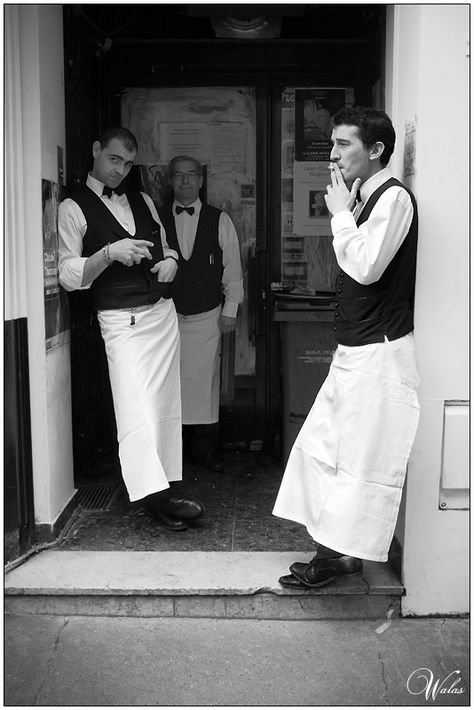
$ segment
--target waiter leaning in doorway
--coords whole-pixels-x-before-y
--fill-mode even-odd
[[[280,580],[281,585],[297,588],[319,587],[341,576],[361,573],[361,559],[386,562],[396,523],[408,459],[418,423],[419,408],[416,390],[418,383],[413,334],[413,308],[417,239],[417,211],[413,195],[397,180],[392,177],[387,165],[395,145],[395,133],[390,119],[384,112],[373,109],[354,108],[340,110],[335,116],[330,159],[331,183],[327,188],[326,203],[332,215],[333,246],[340,271],[337,279],[334,330],[338,345],[328,375],[292,448],[273,512],[278,516],[302,523],[316,542],[317,555],[308,563],[295,562]]]
[[[235,228],[228,214],[200,200],[199,193],[203,183],[202,165],[192,157],[181,155],[172,159],[168,167],[168,178],[174,192],[174,201],[158,210],[159,216],[165,228],[169,244],[179,255],[179,269],[171,289],[178,314],[179,331],[181,338],[181,382],[183,429],[185,445],[189,441],[193,461],[217,472],[223,469],[215,457],[218,444],[219,398],[220,386],[220,354],[221,334],[235,330],[238,306],[243,300],[243,283],[239,242]]]
[[[93,165],[85,186],[60,204],[58,216],[59,244],[59,277],[61,285],[68,291],[90,288],[106,351],[116,419],[122,475],[131,501],[142,501],[146,512],[162,526],[173,531],[184,530],[203,514],[203,506],[196,501],[170,496],[170,482],[182,479],[181,415],[179,369],[179,337],[176,312],[169,289],[177,270],[177,254],[167,246],[166,237],[150,196],[124,187],[121,183],[130,171],[138,149],[135,137],[124,127],[109,129],[92,145]]]

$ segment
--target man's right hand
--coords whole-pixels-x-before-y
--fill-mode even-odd
[[[111,261],[118,261],[127,266],[132,266],[141,262],[142,258],[153,259],[148,248],[154,246],[153,242],[146,240],[127,238],[121,240],[111,243],[109,247],[109,255]]]

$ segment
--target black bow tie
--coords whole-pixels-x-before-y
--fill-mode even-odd
[[[111,198],[114,193],[118,195],[122,195],[125,190],[120,184],[116,189],[113,189],[105,185],[102,192],[102,196],[107,196],[105,197]]]
[[[184,207],[177,205],[176,206],[176,214],[178,215],[185,211],[190,215],[193,215],[195,210],[194,207]]]

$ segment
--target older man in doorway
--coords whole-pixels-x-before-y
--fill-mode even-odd
[[[188,443],[193,461],[215,472],[221,471],[222,467],[215,456],[218,445],[221,334],[235,331],[238,306],[243,300],[243,283],[239,243],[236,230],[228,213],[200,201],[199,194],[204,181],[201,163],[191,156],[181,155],[172,159],[168,167],[168,178],[174,192],[173,202],[159,209],[158,214],[165,228],[169,244],[179,255],[179,270],[171,288],[178,315],[179,330],[181,338],[181,383],[184,444]]]

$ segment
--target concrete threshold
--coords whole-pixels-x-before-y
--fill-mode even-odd
[[[70,551],[46,550],[30,558],[20,566],[7,572],[5,580],[5,610],[9,613],[111,616],[214,618],[304,619],[375,619],[398,616],[403,588],[388,564],[364,562],[364,577],[356,579],[346,578],[314,590],[290,590],[279,586],[278,579],[295,560],[308,561],[314,552],[226,552]]]

